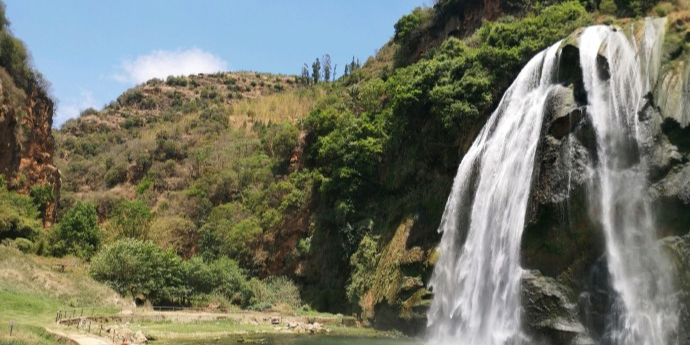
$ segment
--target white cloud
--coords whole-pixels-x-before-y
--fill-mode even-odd
[[[80,112],[88,108],[93,108],[97,109],[100,107],[98,102],[90,91],[81,88],[80,93],[80,97],[76,99],[72,99],[63,105],[59,105],[54,120],[54,126],[58,127],[68,120],[79,116]]]
[[[149,54],[140,56],[133,60],[126,60],[122,62],[121,67],[122,73],[114,76],[116,80],[128,83],[142,83],[153,78],[159,78],[163,79],[171,75],[175,76],[202,73],[211,73],[227,70],[228,65],[225,61],[210,53],[197,48],[193,48],[188,50],[168,51],[158,50],[154,51]]]

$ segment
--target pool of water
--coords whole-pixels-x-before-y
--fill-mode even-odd
[[[157,341],[151,342],[152,345],[173,345],[211,344],[218,345],[258,344],[267,345],[364,345],[422,345],[422,341],[406,339],[372,338],[334,336],[318,336],[266,335],[268,336],[225,337],[218,339],[184,339]]]

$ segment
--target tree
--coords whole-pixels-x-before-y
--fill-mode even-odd
[[[143,241],[132,239],[121,239],[105,247],[93,258],[90,268],[90,273],[93,278],[105,283],[121,294],[135,296],[142,295],[154,303],[158,303],[162,301],[175,302],[182,300],[184,289],[184,283],[182,275],[182,260],[176,255],[170,251],[165,250],[148,241]]]
[[[99,249],[101,242],[101,231],[98,225],[98,219],[95,206],[89,203],[80,201],[63,216],[62,220],[58,225],[51,238],[51,251],[54,256],[62,256],[71,254],[88,259]]]
[[[324,81],[328,82],[330,81],[332,68],[331,67],[331,59],[329,54],[326,54],[323,58],[322,68],[323,70],[323,77]]]
[[[302,68],[301,76],[301,80],[299,81],[305,85],[309,85],[310,80],[310,76],[308,68],[308,65],[305,63]]]
[[[115,209],[111,218],[111,223],[113,226],[117,237],[123,237],[141,239],[149,239],[149,227],[153,217],[148,207],[141,201],[137,200],[135,201],[124,201],[115,207]]]
[[[320,72],[321,74],[321,64],[319,59],[317,58],[315,62],[312,65],[312,79],[315,85],[316,84],[317,84],[321,77]]]

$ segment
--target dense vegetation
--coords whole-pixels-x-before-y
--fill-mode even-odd
[[[37,218],[50,193],[37,188],[28,198],[9,191],[0,182],[0,239],[23,250],[58,256],[74,255],[90,262],[90,274],[122,294],[156,303],[204,305],[214,302],[264,309],[285,302],[292,308],[302,308],[303,301],[320,310],[357,313],[366,319],[393,309],[394,318],[413,319],[429,297],[424,285],[436,258],[437,228],[458,163],[506,89],[532,56],[575,30],[596,20],[589,12],[599,9],[601,14],[638,15],[652,9],[656,3],[640,1],[564,2],[549,4],[526,1],[508,2],[497,20],[471,24],[468,33],[451,31],[444,25],[453,17],[463,21],[463,12],[482,4],[464,0],[438,1],[433,8],[417,9],[397,22],[393,39],[363,65],[354,59],[338,80],[327,56],[303,67],[300,77],[241,72],[154,79],[127,91],[102,110],[87,109],[56,132],[57,162],[64,177],[58,224],[48,233],[43,231]]]

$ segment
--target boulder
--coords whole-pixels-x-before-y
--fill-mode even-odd
[[[577,304],[571,300],[572,292],[567,286],[558,283],[555,279],[543,276],[538,270],[525,270],[522,276],[521,289],[524,311],[524,326],[529,333],[536,334],[544,338],[535,340],[552,344],[566,345],[571,344],[595,344],[578,318]]]

